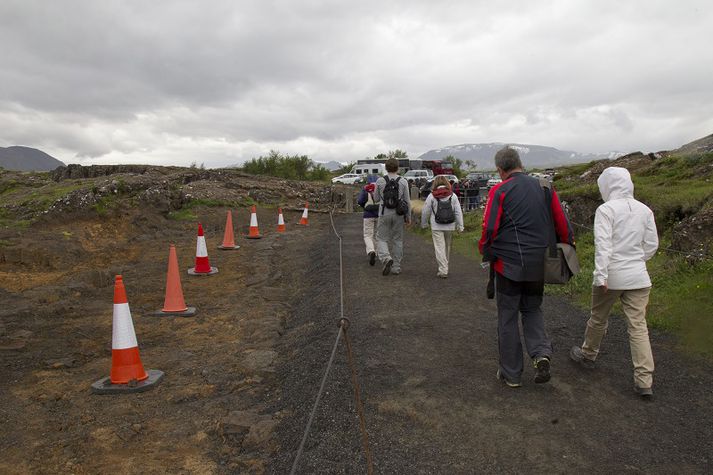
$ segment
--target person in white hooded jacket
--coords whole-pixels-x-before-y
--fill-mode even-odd
[[[645,398],[652,397],[654,363],[646,321],[646,308],[648,304],[651,282],[645,263],[653,257],[658,248],[658,237],[653,212],[645,205],[635,199],[633,193],[634,187],[628,170],[618,167],[609,167],[604,170],[597,181],[604,202],[596,211],[594,226],[595,266],[593,274],[593,282],[591,316],[587,323],[583,345],[571,348],[570,358],[588,368],[593,367],[598,354],[601,342],[606,332],[611,308],[617,300],[621,300],[623,311],[627,319],[631,354],[634,370],[634,386],[636,393]]]
[[[434,180],[432,193],[427,198],[423,206],[421,217],[421,222],[422,228],[426,228],[430,224],[436,260],[438,267],[437,276],[441,278],[447,278],[449,270],[449,257],[453,233],[456,229],[460,232],[464,230],[463,215],[457,195],[452,193],[451,187],[447,178],[443,176],[437,176]],[[438,223],[436,220],[436,215],[439,205],[439,201],[443,202],[450,201],[453,222],[448,223]]]

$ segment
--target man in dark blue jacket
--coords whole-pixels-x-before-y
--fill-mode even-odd
[[[535,383],[549,382],[552,345],[545,329],[543,314],[541,309],[544,287],[544,258],[553,222],[558,241],[574,245],[572,229],[563,211],[556,193],[553,188],[551,203],[548,207],[545,193],[539,179],[525,175],[517,150],[506,146],[495,154],[495,165],[503,181],[490,190],[484,217],[482,235],[478,245],[484,261],[490,262],[495,274],[495,289],[498,311],[499,379],[511,387],[520,387],[523,368],[523,357],[518,318],[521,313],[523,332],[526,348],[536,370]]]

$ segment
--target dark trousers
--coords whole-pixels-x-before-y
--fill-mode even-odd
[[[529,357],[545,356],[550,357],[552,353],[552,346],[544,325],[544,319],[541,307],[544,289],[544,282],[516,282],[496,273],[495,289],[498,312],[498,330],[499,362],[501,373],[510,381],[519,383],[523,369],[523,356],[518,317],[521,313],[524,340]]]

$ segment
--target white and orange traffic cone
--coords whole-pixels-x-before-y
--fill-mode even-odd
[[[196,315],[196,308],[186,306],[181,284],[179,269],[176,251],[174,244],[170,244],[165,297],[163,309],[150,314],[154,316],[180,316],[187,317]]]
[[[305,203],[305,205],[303,213],[301,218],[299,222],[300,225],[304,225],[307,226],[308,224],[308,203]]]
[[[232,210],[228,210],[227,215],[223,243],[217,248],[223,250],[234,250],[239,249],[240,246],[235,244],[233,227],[232,220]]]
[[[152,388],[163,378],[164,372],[157,370],[150,370],[146,373],[140,358],[137,341],[122,276],[118,274],[115,278],[112,335],[112,363],[110,375],[92,384],[92,391],[97,394],[107,394],[127,392],[141,392]]]
[[[282,210],[281,208],[278,208],[278,215],[277,232],[280,233],[284,233],[286,230],[286,228],[283,215]]]
[[[250,222],[249,233],[247,237],[249,239],[259,239],[263,237],[259,232],[258,224],[256,212],[256,207],[253,205],[251,208],[251,215]]]
[[[212,275],[219,272],[216,267],[211,267],[208,256],[206,243],[203,229],[201,223],[198,223],[198,231],[196,252],[195,267],[188,269],[188,275]]]

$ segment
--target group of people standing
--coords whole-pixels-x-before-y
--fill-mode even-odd
[[[552,232],[558,242],[575,245],[573,230],[553,187],[544,192],[540,180],[525,174],[517,150],[506,147],[496,153],[494,162],[502,182],[490,189],[483,220],[482,234],[478,246],[484,260],[491,268],[493,296],[497,302],[499,362],[496,377],[508,387],[521,387],[524,368],[522,341],[534,367],[534,383],[547,383],[551,377],[552,344],[546,330],[542,306],[544,290],[544,257]],[[633,197],[633,183],[627,169],[610,167],[603,171],[597,182],[604,202],[597,210],[594,223],[595,267],[593,279],[591,314],[585,329],[583,343],[570,348],[569,358],[587,370],[594,368],[612,307],[619,300],[627,320],[636,394],[648,400],[652,395],[654,363],[645,317],[651,283],[645,264],[658,249],[658,238],[652,210]],[[398,177],[398,160],[386,162],[387,175],[371,181],[362,189],[357,201],[364,209],[364,239],[370,264],[375,265],[377,256],[383,266],[383,275],[401,273],[404,225],[410,224],[411,206],[406,181]],[[452,233],[463,231],[463,213],[458,199],[445,176],[434,179],[431,193],[424,203],[421,215],[422,227],[431,227],[437,266],[437,277],[447,278]],[[393,207],[393,190],[397,190],[400,206]]]

